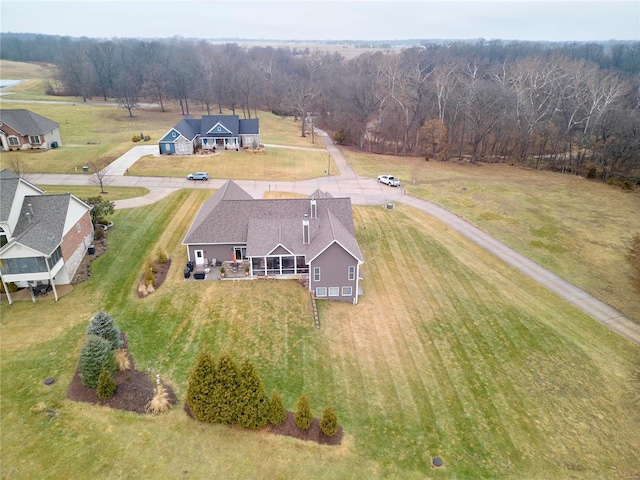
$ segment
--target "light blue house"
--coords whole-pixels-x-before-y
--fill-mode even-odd
[[[242,148],[258,148],[260,144],[259,125],[259,119],[241,119],[236,115],[206,115],[199,119],[187,116],[167,132],[159,141],[160,154],[192,155],[199,149],[204,150],[238,150]]]

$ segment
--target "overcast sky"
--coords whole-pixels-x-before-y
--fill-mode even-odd
[[[101,0],[67,1],[55,0],[0,0],[0,31],[6,32],[36,33],[107,38],[123,37],[163,38],[176,36],[215,39],[222,38],[292,40],[342,40],[463,39],[510,39],[543,41],[640,40],[640,1],[532,0],[489,1],[483,0],[414,1],[382,0],[339,1],[335,0],[258,1],[152,0],[109,1]]]

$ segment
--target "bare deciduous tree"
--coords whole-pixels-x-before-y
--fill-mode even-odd
[[[90,179],[91,183],[100,187],[100,193],[108,193],[104,191],[104,187],[109,185],[113,179],[108,173],[110,166],[110,160],[104,157],[100,157],[88,163],[89,168],[91,172],[93,172]]]

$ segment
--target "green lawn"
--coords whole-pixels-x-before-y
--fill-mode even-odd
[[[591,181],[575,176],[542,171],[529,170],[509,165],[491,164],[475,165],[432,161],[426,162],[422,159],[374,155],[343,148],[346,158],[360,175],[374,176],[387,171],[400,178],[408,194],[437,203],[483,229],[503,242],[546,268],[624,313],[635,321],[640,323],[640,295],[633,291],[629,281],[630,269],[624,257],[631,236],[640,231],[640,191],[626,192],[597,181]]]
[[[140,176],[160,176],[183,177],[193,171],[206,171],[211,178],[225,178],[238,179],[292,181],[310,179],[323,176],[328,164],[329,154],[325,151],[304,151],[271,147],[266,147],[264,152],[258,153],[239,151],[224,151],[214,155],[176,156],[146,156],[137,161],[129,170],[129,175]],[[338,172],[337,166],[331,161],[331,172]]]
[[[154,205],[115,212],[107,253],[94,262],[92,277],[58,302],[19,302],[0,305],[1,411],[0,446],[3,478],[148,478],[153,477],[218,478],[353,478],[357,471],[369,478],[629,478],[640,473],[639,352],[636,346],[580,312],[428,216],[403,205],[388,211],[375,206],[354,208],[358,237],[365,259],[362,302],[357,306],[320,301],[321,330],[315,330],[308,294],[298,282],[183,282],[181,266],[187,257],[181,239],[209,191],[181,191]],[[346,434],[342,446],[328,447],[241,429],[196,424],[182,410],[189,372],[198,351],[202,348],[253,359],[269,393],[276,386],[289,410],[303,389],[309,394],[315,415],[332,400]],[[64,393],[74,371],[88,318],[99,309],[106,309],[128,335],[129,347],[139,368],[152,368],[173,386],[182,402],[167,416],[150,418],[67,401]],[[144,300],[137,299],[136,288],[145,258],[160,246],[174,261],[165,285]],[[430,466],[431,456],[441,456],[446,465],[437,471]],[[57,378],[52,388],[41,384],[48,375]]]
[[[48,173],[76,173],[81,171],[81,167],[100,157],[114,160],[136,145],[150,144],[157,145],[157,141],[183,117],[174,107],[168,107],[168,112],[160,112],[158,108],[134,109],[134,117],[129,117],[125,109],[113,106],[105,106],[104,102],[96,101],[90,104],[76,103],[1,103],[2,109],[25,108],[60,123],[62,146],[56,149],[0,153],[0,168],[7,168],[15,159],[19,160],[29,172]],[[267,112],[259,112],[261,136],[262,143],[318,148],[318,152],[267,148],[268,158],[262,162],[276,158],[279,170],[273,171],[267,167],[245,169],[251,176],[239,177],[240,171],[224,178],[255,178],[259,171],[264,175],[281,174],[279,168],[286,168],[285,176],[294,178],[308,178],[321,175],[326,165],[326,151],[320,148],[324,146],[318,138],[312,145],[310,135],[302,139],[298,130],[299,124],[289,117],[283,118]],[[152,137],[149,142],[134,143],[131,138],[137,133],[143,133]],[[182,162],[195,164],[201,160],[193,156]],[[207,112],[197,111],[192,115],[199,116]],[[309,168],[309,162],[320,165]],[[185,172],[198,169],[185,167]],[[178,157],[172,157],[175,164]],[[301,170],[304,176],[299,177]],[[57,97],[47,97],[53,100]]]
[[[102,196],[106,200],[112,201],[138,197],[147,195],[149,190],[142,187],[121,187],[105,186],[106,193],[101,193],[99,186],[80,186],[58,185],[36,185],[47,194],[52,194],[71,193],[81,199],[98,196]]]

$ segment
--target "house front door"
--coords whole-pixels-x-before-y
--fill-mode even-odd
[[[195,257],[195,264],[198,265],[204,265],[204,254],[203,250],[196,250],[194,251]]]

